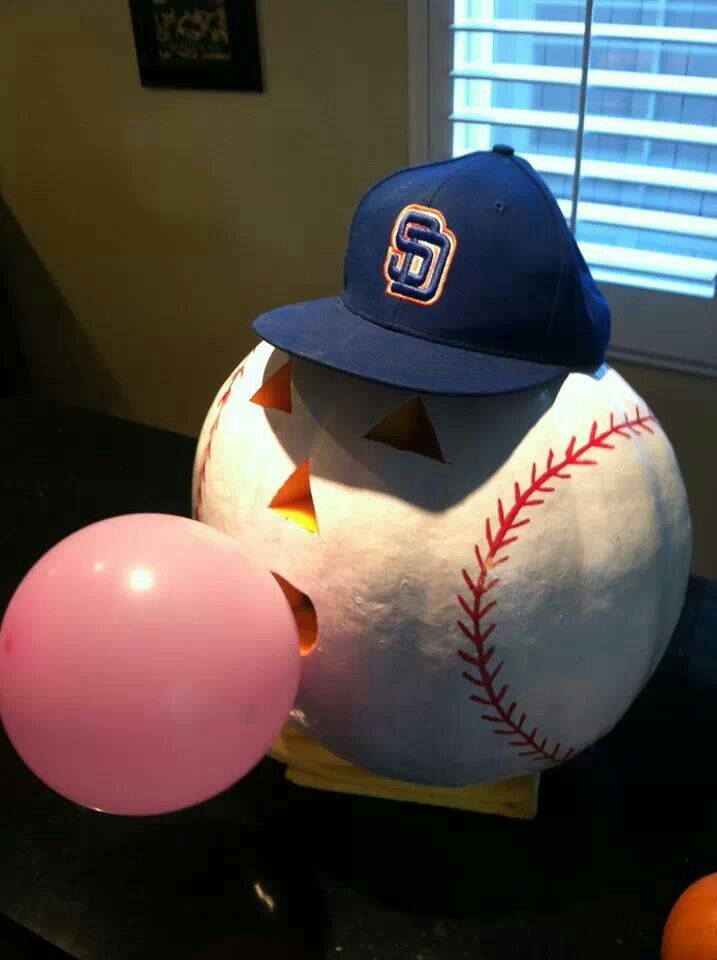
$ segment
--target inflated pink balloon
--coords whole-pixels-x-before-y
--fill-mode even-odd
[[[292,706],[299,682],[300,662],[298,631],[288,602],[272,574],[249,562],[234,539],[198,522],[168,515],[136,514],[101,521],[70,535],[45,554],[24,578],[11,601],[0,629],[0,716],[15,749],[37,776],[60,794],[80,804],[106,812],[135,815],[169,812],[204,801],[236,782],[262,758],[282,728]]]

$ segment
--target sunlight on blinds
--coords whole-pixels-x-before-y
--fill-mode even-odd
[[[577,156],[580,152],[576,236],[597,280],[713,297],[717,270],[717,0],[594,0],[581,151],[578,142],[586,3],[572,0],[454,0],[453,155],[490,148],[494,142],[508,142],[540,172],[570,219]]]

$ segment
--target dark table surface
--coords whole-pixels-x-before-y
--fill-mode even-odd
[[[665,659],[634,707],[607,739],[542,778],[539,817],[531,822],[310,791],[286,783],[281,766],[268,758],[231,790],[196,808],[168,816],[132,819],[97,814],[62,799],[35,779],[0,732],[0,957],[4,960],[71,956],[80,960],[216,960],[294,958],[453,960],[658,958],[662,925],[674,900],[689,882],[717,869],[717,806],[715,802],[717,717],[717,584],[692,577],[683,614]],[[87,523],[113,515],[147,510],[188,515],[193,439],[27,397],[0,401],[2,500],[0,510],[0,611],[31,564],[59,539]]]

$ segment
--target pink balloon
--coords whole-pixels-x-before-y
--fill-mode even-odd
[[[135,815],[164,813],[196,804],[224,790],[248,772],[267,752],[291,710],[299,683],[300,659],[298,632],[288,601],[270,572],[258,568],[244,556],[236,540],[196,521],[161,514],[135,514],[110,519],[85,527],[60,542],[37,562],[15,592],[0,628],[0,712],[5,729],[20,756],[42,781],[64,796],[80,804],[106,812]]]

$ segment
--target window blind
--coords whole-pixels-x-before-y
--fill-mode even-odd
[[[454,0],[452,154],[488,149],[495,142],[508,142],[539,171],[555,195],[597,280],[707,297],[714,297],[717,268],[717,0],[554,0]]]

